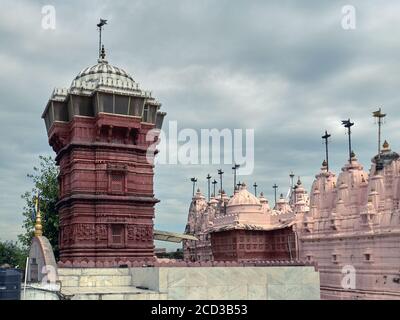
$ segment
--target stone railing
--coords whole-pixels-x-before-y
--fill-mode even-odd
[[[313,266],[317,271],[317,266],[316,262],[311,261],[289,260],[253,260],[231,261],[202,261],[194,262],[182,260],[166,259],[153,260],[150,259],[146,260],[129,261],[117,264],[110,266],[109,265],[105,266],[84,263],[83,265],[75,263],[74,264],[58,262],[58,268],[75,268],[79,267],[88,268],[108,268],[112,267],[116,268],[145,267],[249,267],[258,266],[262,267],[275,266]]]

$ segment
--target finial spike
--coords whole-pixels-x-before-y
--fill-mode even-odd
[[[389,149],[389,144],[386,139],[383,144],[383,148],[385,149]]]
[[[41,218],[39,200],[39,193],[38,191],[36,197],[35,202],[36,218],[35,225],[35,229],[34,234],[36,237],[41,236],[42,236],[43,232],[42,231],[42,225]]]

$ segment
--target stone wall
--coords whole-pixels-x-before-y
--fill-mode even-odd
[[[233,299],[244,300],[300,299],[320,299],[319,274],[313,266],[286,266],[282,267],[187,267],[135,268],[131,269],[133,286],[146,287],[151,290],[167,294],[169,300],[201,299],[208,300],[229,300]]]
[[[320,287],[319,274],[313,266],[246,266],[228,267],[224,266],[194,267],[150,267],[118,268],[59,268],[60,292],[44,293],[42,288],[37,288],[36,292],[29,292],[25,299],[47,300],[57,296],[62,299],[83,300],[235,300],[287,300],[291,299],[300,300],[311,299],[316,300],[320,299]]]

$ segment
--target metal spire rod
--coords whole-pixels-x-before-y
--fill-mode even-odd
[[[211,177],[209,173],[206,178],[207,179],[208,189],[208,202],[210,202],[210,181]]]
[[[234,175],[234,184],[233,182],[234,192],[236,188],[236,177],[237,169],[241,166],[235,163],[233,167],[232,168]]]
[[[216,185],[218,182],[214,179],[212,183],[213,185],[213,192],[215,198],[216,196]]]
[[[378,159],[380,159],[381,155],[381,126],[383,122],[383,118],[387,115],[381,112],[381,108],[378,108],[380,109],[374,112],[373,113],[373,117],[377,119],[378,127]]]
[[[328,134],[327,130],[325,130],[325,134],[321,138],[325,140],[325,147],[326,157],[327,169],[327,173],[329,170],[329,166],[328,149],[328,140],[330,136],[331,138],[331,134]]]
[[[276,185],[276,182],[273,186],[274,192],[275,206],[276,208],[277,198],[277,191],[278,185]]]
[[[295,176],[292,170],[290,174],[289,173],[290,181],[290,190],[289,199],[291,202],[293,197],[294,191],[294,176]]]
[[[222,195],[223,187],[222,180],[222,176],[224,173],[221,168],[220,170],[219,168],[218,173],[220,176],[220,183],[221,197],[221,201],[222,199]]]
[[[102,42],[101,38],[102,40],[101,34],[102,36],[102,27],[107,24],[107,20],[100,18],[100,22],[97,25],[97,26],[99,30],[99,58],[101,58],[101,50],[102,46]]]
[[[194,197],[195,193],[195,186],[197,181],[198,180],[194,177],[190,179],[193,184],[193,188],[192,197]]]
[[[258,186],[256,182],[253,183],[255,184],[253,184],[255,196],[257,196],[257,188]]]
[[[351,122],[349,117],[349,119],[347,120],[342,120],[342,125],[346,128],[348,129],[348,133],[349,151],[349,162],[351,165],[352,161],[352,156],[351,139],[351,126],[355,125],[354,124],[354,122]]]
[[[291,184],[291,189],[293,189],[294,183],[294,176],[295,176],[293,172],[292,171],[289,175]]]

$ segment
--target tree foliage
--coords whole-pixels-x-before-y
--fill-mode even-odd
[[[25,267],[27,253],[26,249],[24,249],[18,246],[16,242],[8,241],[4,241],[6,242],[0,242],[0,266],[7,264],[11,266],[9,267],[17,267],[21,269]]]
[[[59,218],[56,209],[56,204],[58,200],[58,169],[52,157],[48,156],[39,156],[40,162],[39,167],[33,167],[33,173],[27,175],[33,182],[33,187],[30,191],[26,191],[21,197],[25,200],[25,205],[23,209],[23,214],[24,218],[23,225],[25,232],[17,237],[24,247],[29,247],[34,236],[34,230],[35,220],[33,219],[35,210],[35,199],[38,191],[40,195],[40,210],[42,218],[43,235],[47,237],[53,248],[56,258],[58,257],[58,234]]]

